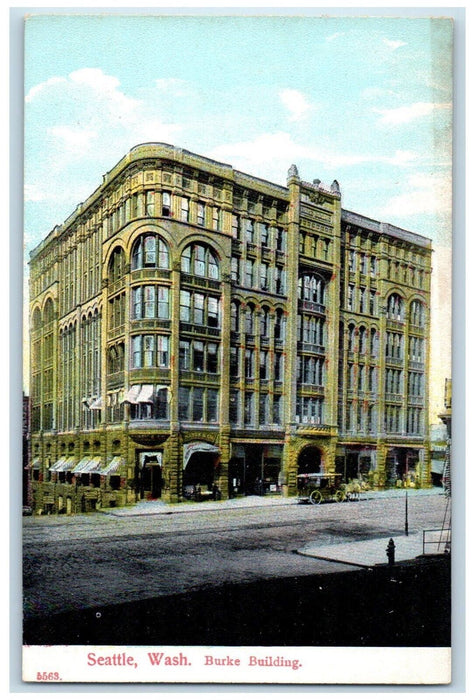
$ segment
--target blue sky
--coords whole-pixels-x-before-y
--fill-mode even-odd
[[[450,314],[446,293],[451,240],[451,21],[425,18],[258,17],[94,16],[42,16],[30,18],[26,25],[25,88],[25,244],[28,251],[100,184],[103,176],[132,146],[145,141],[164,141],[219,160],[250,173],[284,185],[288,167],[294,162],[305,180],[340,181],[344,208],[418,232],[434,240],[435,287],[433,300],[436,313]]]

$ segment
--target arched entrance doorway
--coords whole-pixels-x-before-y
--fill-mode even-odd
[[[184,445],[183,462],[183,489],[185,497],[194,493],[199,489],[201,493],[212,492],[215,484],[217,475],[216,473],[219,462],[219,448],[211,443],[201,442],[193,442]]]
[[[302,449],[298,457],[298,474],[311,473],[315,473],[323,471],[322,464],[322,453],[321,449],[313,445],[309,445]]]
[[[161,498],[162,490],[162,452],[142,452],[138,454],[138,463],[136,467],[136,485],[139,497],[142,499],[144,498],[157,499]]]

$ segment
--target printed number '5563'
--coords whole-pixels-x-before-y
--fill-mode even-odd
[[[59,673],[57,672],[49,672],[43,671],[45,672],[37,672],[37,681],[55,681],[60,680]]]

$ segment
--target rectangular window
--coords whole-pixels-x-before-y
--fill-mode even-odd
[[[132,368],[141,368],[141,336],[134,336],[132,339]]]
[[[261,394],[259,398],[259,425],[263,426],[268,423],[268,400],[269,398],[267,394]]]
[[[267,224],[261,222],[260,227],[260,233],[261,245],[267,247],[269,242],[269,233]]]
[[[207,389],[207,422],[217,422],[218,418],[218,397],[219,395],[218,390],[212,389]]]
[[[250,243],[254,243],[254,224],[253,220],[247,219],[245,221],[245,230],[246,242]]]
[[[360,292],[359,309],[360,313],[365,313],[366,307],[366,291],[363,287],[362,289],[361,287]]]
[[[179,387],[179,408],[178,406],[179,413],[179,420],[189,420],[190,416],[190,389],[187,387]]]
[[[143,287],[137,287],[132,289],[132,304],[133,310],[132,314],[133,319],[138,319],[142,318],[142,299]]]
[[[158,287],[158,319],[170,319],[169,308],[169,289],[166,287]]]
[[[218,374],[218,345],[214,343],[209,343],[207,346],[207,369],[208,373],[214,374]]]
[[[181,289],[180,294],[180,320],[186,322],[191,322],[191,297],[190,292]]]
[[[245,351],[245,378],[250,379],[254,377],[254,350],[247,348]]]
[[[230,376],[234,378],[239,376],[239,367],[238,354],[239,350],[236,346],[231,346],[230,351]]]
[[[246,425],[252,425],[254,422],[254,397],[253,393],[247,392],[245,393],[244,412],[244,421]]]
[[[199,372],[204,372],[204,343],[200,341],[193,341],[193,370]]]
[[[245,269],[245,285],[248,287],[253,287],[254,285],[254,264],[252,260],[246,260]]]
[[[348,289],[348,293],[347,306],[349,310],[353,310],[354,296],[354,286],[349,284]]]
[[[267,291],[269,288],[269,265],[265,263],[261,263],[260,268],[260,286],[262,290]]]
[[[163,192],[162,195],[162,216],[168,217],[171,216],[171,197],[169,192]]]
[[[151,286],[144,286],[144,318],[155,318],[155,288],[152,284]]]
[[[151,335],[143,336],[143,367],[154,367],[155,343],[155,336]]]
[[[213,230],[217,231],[220,230],[220,212],[219,208],[215,207],[213,207],[212,212],[212,226]]]
[[[208,297],[207,314],[207,324],[209,327],[218,328],[219,326],[219,300],[214,297]]]
[[[273,404],[273,413],[272,420],[273,424],[280,425],[282,421],[282,395],[274,395]]]
[[[200,325],[204,325],[204,299],[205,301],[204,295],[195,292],[193,300],[193,317],[194,323]]]
[[[259,375],[262,380],[268,379],[268,353],[265,351],[260,351],[260,364]]]
[[[189,218],[189,202],[188,198],[182,196],[181,201],[181,221],[188,222]]]
[[[203,226],[205,225],[205,206],[204,204],[199,202],[197,205],[197,224]]]
[[[190,341],[180,341],[179,348],[179,370],[190,370]]]
[[[230,423],[235,424],[239,423],[239,408],[240,400],[239,402],[240,394],[238,390],[232,390],[230,393],[229,417]]]
[[[204,389],[200,387],[194,387],[193,391],[192,421],[202,422],[204,419]]]
[[[236,283],[239,284],[240,280],[239,279],[239,259],[235,257],[231,257],[231,280]]]
[[[280,252],[284,252],[285,242],[285,235],[283,229],[277,227],[275,235],[276,250]]]
[[[150,190],[146,192],[146,212],[147,216],[154,216],[155,214],[154,197],[154,192]]]
[[[274,359],[274,377],[275,381],[281,381],[283,377],[282,364],[283,366],[283,355],[280,353],[276,353]]]
[[[233,238],[239,238],[239,218],[238,216],[233,214],[232,217],[232,234]]]
[[[157,366],[160,367],[165,368],[169,366],[169,340],[168,336],[156,336],[157,350]]]

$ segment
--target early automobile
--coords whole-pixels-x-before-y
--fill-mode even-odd
[[[302,473],[297,476],[297,480],[298,498],[299,502],[309,502],[315,505],[325,501],[335,501],[340,502],[345,501],[347,497],[345,485],[341,483],[342,479],[342,475],[337,473],[328,473],[318,472],[316,473]]]

